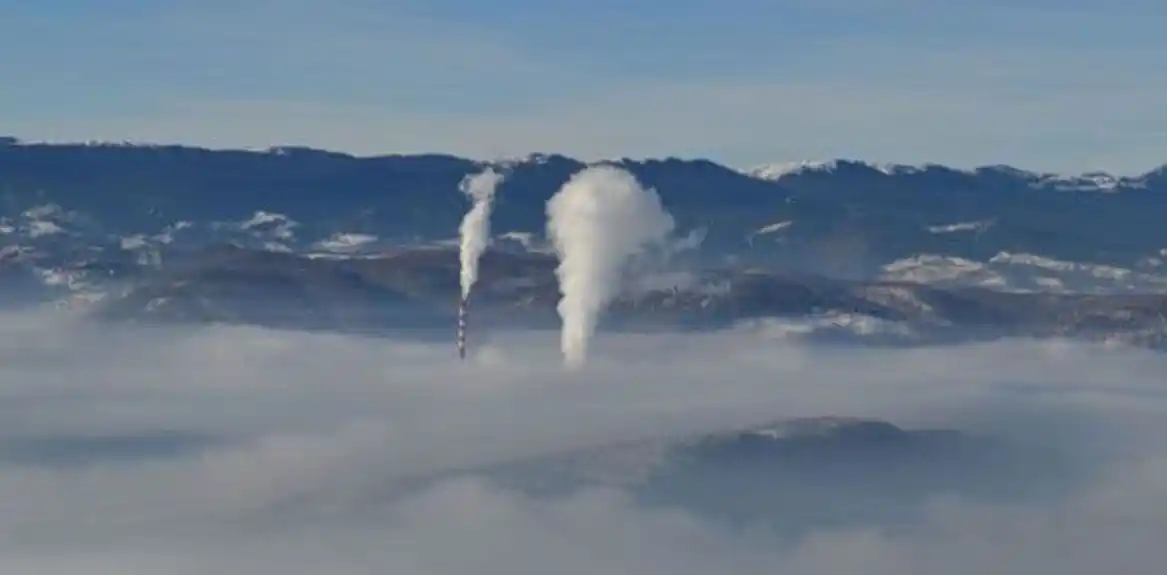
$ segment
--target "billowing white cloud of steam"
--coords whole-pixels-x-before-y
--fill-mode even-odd
[[[493,200],[498,186],[505,177],[490,167],[481,172],[464,178],[460,184],[460,190],[470,198],[472,205],[470,209],[465,215],[460,226],[460,260],[461,270],[460,277],[462,297],[467,298],[478,276],[479,259],[488,246],[490,238],[490,218]]]
[[[167,329],[82,327],[39,314],[0,317],[0,572],[42,575],[247,573],[252,574],[378,573],[508,575],[535,573],[668,573],[927,574],[1020,573],[1043,575],[1159,572],[1167,556],[1167,402],[1162,390],[1167,358],[1152,352],[1025,340],[895,351],[791,345],[740,332],[679,335],[617,335],[595,342],[588,371],[562,371],[560,349],[540,333],[500,333],[474,362],[451,362],[444,344],[226,327]],[[778,417],[828,414],[884,417],[906,426],[926,424],[992,433],[1005,439],[1072,449],[1098,476],[1063,498],[988,503],[942,493],[922,505],[918,524],[865,522],[813,527],[798,538],[754,528],[740,530],[679,505],[649,508],[621,487],[589,488],[562,496],[538,496],[488,481],[472,473],[396,491],[400,479],[587,445],[749,424]]]
[[[665,240],[674,228],[674,220],[663,208],[655,191],[643,188],[632,174],[615,166],[601,165],[586,168],[574,175],[547,203],[548,232],[561,262],[556,271],[562,296],[557,308],[562,320],[561,349],[567,366],[578,367],[585,361],[590,341],[602,311],[618,288],[625,263],[648,246]]]

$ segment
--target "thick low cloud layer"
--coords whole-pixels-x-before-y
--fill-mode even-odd
[[[900,351],[794,346],[745,331],[700,335],[610,335],[597,342],[591,363],[576,372],[562,369],[554,332],[497,333],[465,362],[456,361],[447,345],[221,327],[174,330],[99,329],[41,313],[0,317],[0,571],[26,574],[205,573],[717,573],[1155,573],[1167,557],[1167,447],[1167,398],[1163,395],[1167,358],[1142,351],[1032,341]],[[609,441],[747,425],[776,418],[828,414],[884,417],[906,426],[921,424],[954,427],[1073,450],[1097,473],[1070,497],[1006,505],[942,497],[926,504],[923,525],[863,525],[813,530],[798,539],[719,523],[682,508],[646,507],[618,489],[588,489],[566,497],[534,497],[465,475],[402,492],[395,488],[407,478]]]

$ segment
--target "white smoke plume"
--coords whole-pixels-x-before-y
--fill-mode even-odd
[[[548,234],[560,259],[556,272],[562,296],[557,308],[562,320],[561,348],[567,366],[578,367],[585,361],[589,344],[601,313],[619,284],[622,270],[626,262],[649,245],[664,241],[674,228],[674,219],[663,208],[655,191],[643,188],[633,175],[626,171],[612,166],[592,166],[578,172],[547,203]]]
[[[505,177],[491,168],[487,168],[483,172],[464,178],[460,184],[460,190],[470,198],[473,204],[462,220],[460,231],[461,240],[460,244],[461,288],[463,299],[467,298],[478,277],[478,265],[480,257],[488,245],[490,237],[490,218],[493,200],[497,187]]]

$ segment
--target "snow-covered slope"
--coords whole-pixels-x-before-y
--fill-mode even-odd
[[[922,254],[894,261],[884,266],[881,277],[887,280],[929,284],[948,287],[959,286],[976,286],[1018,292],[1086,293],[1167,293],[1167,272],[1157,258],[1148,258],[1141,270],[1088,262],[1072,262],[1026,253],[1001,252],[983,261],[933,254]]]
[[[958,169],[935,164],[910,165],[893,163],[879,164],[847,159],[817,161],[807,160],[763,164],[743,170],[743,174],[760,179],[778,182],[794,177],[812,175],[828,176],[843,171],[856,171],[863,170],[889,177],[917,175],[930,171],[965,175],[970,177],[985,176],[1004,176],[1033,189],[1075,192],[1111,192],[1121,190],[1146,189],[1152,173],[1131,177],[1120,176],[1101,171],[1089,171],[1078,174],[1060,174],[1022,170],[1008,166],[984,166],[971,169]]]

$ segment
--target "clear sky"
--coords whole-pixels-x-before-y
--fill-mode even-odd
[[[317,0],[0,0],[0,132],[31,140],[131,140],[216,146],[311,145],[363,154],[437,151],[487,158],[543,151],[586,157],[705,156],[740,168],[767,162],[843,157],[907,163],[938,162],[964,167],[1001,162],[1038,170],[1140,172],[1167,162],[1167,2],[1156,0]]]

